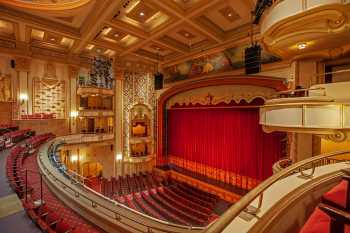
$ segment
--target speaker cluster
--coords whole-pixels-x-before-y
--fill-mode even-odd
[[[260,45],[256,44],[253,45],[245,49],[245,70],[246,74],[252,74],[259,73],[261,70],[261,49]]]
[[[161,90],[163,87],[163,81],[164,77],[162,73],[158,72],[154,74],[154,86],[155,90]]]

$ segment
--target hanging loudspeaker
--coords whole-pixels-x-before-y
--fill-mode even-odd
[[[10,63],[11,63],[11,68],[15,68],[15,66],[16,64],[14,59],[12,59]]]
[[[161,90],[163,87],[163,74],[158,72],[154,75],[155,80],[154,78],[154,86],[155,90]]]

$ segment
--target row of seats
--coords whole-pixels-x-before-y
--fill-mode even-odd
[[[321,202],[315,209],[309,218],[300,231],[300,233],[344,233],[350,233],[350,187],[349,189],[350,176],[344,175],[341,182],[334,187],[329,191],[323,194]]]
[[[218,216],[213,211],[213,209],[206,208],[197,203],[177,195],[172,189],[172,187],[160,186],[162,187],[152,188],[152,189],[125,195],[126,196],[116,196],[115,200],[137,211],[141,212],[158,219],[189,226],[205,226],[216,219]]]
[[[26,154],[26,149],[23,147],[19,146],[15,146],[15,147],[11,149],[9,156],[7,157],[6,170],[10,186],[13,190],[15,192],[16,192],[19,197],[22,198],[26,190],[25,189],[25,175],[22,170],[23,161],[24,157]],[[28,186],[27,191],[30,191],[30,188]]]
[[[147,173],[141,173],[137,175],[135,174],[131,176],[127,174],[125,177],[119,176],[118,179],[114,178],[114,177],[109,180],[102,178],[101,181],[101,188],[102,194],[109,197],[113,197],[115,195],[121,196],[136,192],[138,192],[152,188],[157,187],[161,185],[160,181],[156,178],[154,174],[146,172]]]
[[[10,131],[12,132],[5,133],[0,141],[0,149],[2,149],[9,148],[13,146],[18,142],[33,136],[35,135],[35,131],[33,131],[30,129],[23,129],[25,130]]]
[[[0,136],[4,135],[4,134],[9,132],[18,130],[19,128],[20,127],[10,124],[0,124]]]
[[[30,156],[29,150],[35,149],[55,135],[50,133],[35,136],[27,139],[23,145],[16,145],[11,151],[7,159],[7,174],[10,184],[13,189],[22,200],[22,204],[28,215],[32,220],[43,232],[56,233],[75,233],[82,232],[77,228],[73,228],[59,216],[55,210],[50,209],[46,203],[42,200],[35,200],[31,198],[35,196],[35,192],[39,191],[30,186],[26,187],[25,174],[23,167],[23,163],[26,156]],[[28,174],[28,179],[31,179],[31,173]]]
[[[20,145],[15,146],[10,152],[10,154],[7,158],[7,163],[6,167],[7,175],[10,185],[15,192],[21,197],[22,197],[25,191],[25,174],[22,168],[23,164],[23,161],[26,156],[30,154],[30,150],[34,149],[35,150],[38,146],[54,136],[53,134],[42,134],[44,135],[39,135],[31,137],[26,141],[24,145],[20,146]],[[27,186],[27,192],[33,189]]]
[[[55,211],[51,209],[44,203],[40,203],[40,201],[37,205],[35,202],[31,201],[26,201],[28,202],[23,202],[24,207],[28,215],[32,220],[43,232],[54,233],[65,233],[69,232],[71,233],[75,233],[82,232],[77,228],[73,228],[62,219]]]
[[[25,145],[29,150],[28,152],[31,154],[35,152],[38,147],[44,142],[51,138],[55,137],[55,135],[51,133],[45,133],[47,134],[43,134],[32,137],[26,140]]]

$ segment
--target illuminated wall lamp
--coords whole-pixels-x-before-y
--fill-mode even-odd
[[[78,156],[76,155],[72,155],[70,158],[71,162],[73,163],[78,161]]]
[[[116,161],[121,161],[122,159],[122,154],[120,153],[119,152],[116,156]]]
[[[74,118],[78,117],[79,113],[78,111],[71,111],[70,113],[70,117],[73,118]]]
[[[21,100],[21,105],[25,104],[23,103],[27,101],[28,101],[28,95],[25,93],[21,93],[19,97],[20,102]]]

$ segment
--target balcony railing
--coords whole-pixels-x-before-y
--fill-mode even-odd
[[[343,160],[337,160],[336,157],[343,155],[350,154],[350,149],[345,151],[341,151],[324,154],[307,159],[296,163],[290,166],[275,174],[260,184],[255,188],[247,194],[241,198],[239,202],[236,203],[221,216],[220,219],[207,230],[206,233],[219,233],[223,232],[226,227],[243,212],[248,212],[253,215],[255,215],[261,210],[265,203],[264,194],[268,189],[282,179],[294,173],[300,173],[300,176],[306,179],[312,178],[316,168],[322,166],[339,162],[343,162]],[[258,206],[255,208],[247,208],[257,199]],[[309,172],[307,175],[305,172],[306,168]]]
[[[50,152],[49,144],[53,145],[58,142],[66,141],[69,136],[67,137],[61,137],[41,147],[39,154],[39,166],[45,177],[48,182],[62,192],[74,202],[79,203],[79,205],[85,205],[85,209],[90,208],[91,211],[94,212],[94,216],[98,216],[103,219],[104,224],[107,220],[111,224],[120,226],[132,232],[151,233],[178,233],[201,232],[207,228],[203,227],[196,227],[179,225],[157,219],[134,210],[107,197],[86,186],[83,178],[74,174],[71,174],[63,169],[58,169],[51,163],[49,158]]]

